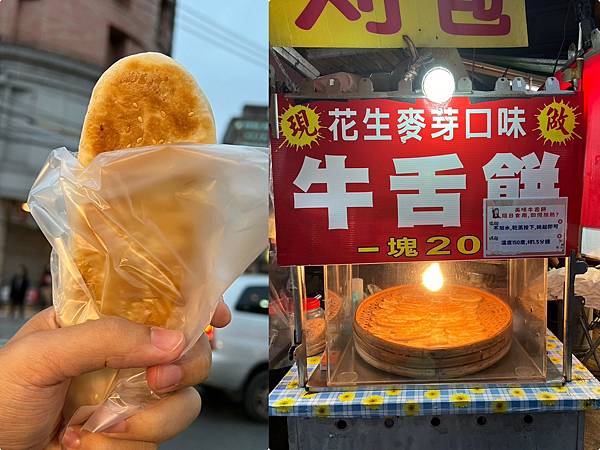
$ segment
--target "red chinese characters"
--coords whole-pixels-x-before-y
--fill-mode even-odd
[[[548,113],[547,130],[558,130],[565,134],[569,134],[565,127],[565,121],[567,117],[565,113],[565,108],[560,106],[549,108]]]
[[[310,0],[305,8],[295,22],[298,27],[305,30],[311,29],[315,24],[329,3],[336,8],[343,14],[345,18],[351,21],[355,21],[361,18],[362,13],[374,12],[374,0],[358,0],[356,8],[349,0]],[[399,32],[402,25],[399,0],[384,0],[384,4],[386,19],[384,22],[369,21],[366,25],[367,32],[377,34],[394,34]]]
[[[491,0],[490,6],[486,8],[486,0],[438,0],[440,27],[447,33],[455,35],[494,36],[509,35],[511,28],[511,20],[509,16],[503,13],[503,0]],[[452,13],[459,12],[472,12],[473,18],[484,23],[466,23],[456,22]]]
[[[438,6],[440,25],[441,29],[447,33],[455,35],[480,36],[504,36],[510,34],[511,28],[511,20],[508,14],[503,13],[504,0],[493,0],[486,2],[486,0],[438,0]],[[303,30],[311,30],[328,6],[333,7],[349,21],[357,21],[366,13],[376,12],[377,8],[374,0],[357,0],[353,2],[349,0],[310,0],[297,18],[295,24]],[[366,22],[366,30],[370,33],[382,35],[389,35],[399,33],[402,27],[400,0],[382,0],[382,4],[385,14],[384,22],[370,21]],[[455,13],[470,12],[475,22],[458,20]]]
[[[287,119],[291,130],[294,136],[306,134],[308,136],[315,136],[318,132],[318,130],[310,127],[309,120],[307,114],[305,110],[302,110]]]

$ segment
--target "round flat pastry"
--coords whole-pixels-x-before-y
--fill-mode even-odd
[[[337,294],[330,290],[326,290],[325,310],[325,314],[327,321],[335,320],[341,309],[342,303],[341,298]]]
[[[509,306],[496,296],[482,290],[458,285],[450,285],[437,292],[432,292],[419,285],[401,285],[381,291],[363,301],[357,309],[354,321],[355,346],[360,356],[372,365],[384,370],[410,377],[456,377],[476,372],[492,365],[504,356],[510,348],[512,333],[512,312]]]

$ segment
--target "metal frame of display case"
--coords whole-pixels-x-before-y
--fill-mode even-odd
[[[329,386],[319,370],[315,371],[312,378],[308,372],[306,346],[304,340],[304,321],[303,300],[306,296],[304,266],[291,266],[290,270],[291,292],[294,303],[294,340],[292,350],[293,357],[298,366],[299,385],[309,389],[309,378],[313,384],[310,388],[314,391],[337,391],[344,390],[345,386]],[[574,252],[565,258],[564,309],[562,328],[563,334],[563,365],[562,373],[550,373],[547,377],[546,383],[563,384],[572,380],[572,361],[571,357],[573,345],[572,330],[578,323],[574,306],[574,283],[576,275],[585,273],[588,265],[583,261],[578,259]],[[456,383],[449,381],[417,384],[411,384],[411,387],[416,388],[434,386],[439,388],[449,386],[457,387]],[[378,388],[379,384],[361,384],[361,389]],[[403,386],[403,383],[385,384],[390,388]],[[491,382],[487,384],[507,384],[500,382]],[[355,385],[348,385],[347,389],[355,388]],[[550,363],[549,368],[554,367]],[[482,385],[478,381],[476,385]]]

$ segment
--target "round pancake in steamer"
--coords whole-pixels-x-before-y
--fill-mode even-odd
[[[357,309],[354,321],[354,336],[356,350],[364,360],[377,368],[408,377],[423,378],[457,377],[476,372],[490,366],[502,358],[510,349],[512,333],[512,312],[509,306],[497,297],[485,291],[464,286],[450,285],[437,292],[432,292],[419,285],[401,285],[381,291],[363,301]]]
[[[164,145],[164,159],[150,156],[143,158],[153,174],[150,182],[144,183],[140,177],[140,168],[135,166],[138,160],[125,159],[103,169],[103,199],[110,209],[108,217],[93,200],[83,204],[68,204],[67,208],[73,232],[73,259],[84,284],[75,282],[63,272],[70,270],[67,264],[61,264],[61,280],[71,280],[62,285],[64,301],[56,311],[61,326],[73,325],[105,315],[116,315],[139,323],[181,329],[186,320],[182,313],[182,285],[185,281],[185,262],[196,261],[203,249],[190,243],[190,237],[197,234],[201,211],[197,210],[195,176],[189,173],[177,177],[169,176],[169,165],[172,155],[182,156],[171,147]],[[141,53],[118,60],[101,76],[94,88],[83,126],[78,157],[83,166],[87,166],[101,153],[115,150],[174,143],[216,143],[216,132],[210,104],[192,77],[184,68],[167,56],[157,53]],[[80,406],[100,403],[110,391],[119,373],[115,370],[107,369],[76,377],[72,382],[64,415],[68,417]],[[134,173],[143,189],[122,194],[118,180]],[[173,197],[175,192],[190,194],[187,203]],[[208,211],[204,211],[203,223],[210,224],[214,216]],[[160,236],[151,227],[161,230]],[[138,278],[137,273],[143,274],[144,280]]]

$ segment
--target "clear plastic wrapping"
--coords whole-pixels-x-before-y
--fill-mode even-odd
[[[117,315],[139,323],[182,330],[186,336],[187,350],[194,344],[210,321],[219,299],[228,286],[267,245],[268,197],[268,155],[266,150],[239,146],[180,144],[101,153],[88,167],[82,167],[72,153],[63,148],[53,151],[33,186],[28,201],[33,216],[53,248],[52,262],[53,300],[60,326],[69,326],[111,315]],[[124,370],[106,369],[76,378],[71,385],[64,416],[79,424],[85,421],[85,429],[100,431],[130,416],[158,397],[147,387],[144,368]]]

